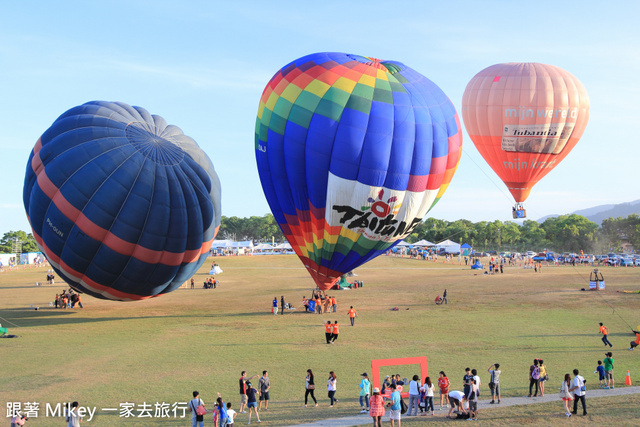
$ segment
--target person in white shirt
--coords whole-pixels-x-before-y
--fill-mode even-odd
[[[574,379],[572,383],[572,387],[568,391],[573,392],[574,396],[574,401],[572,414],[577,414],[578,401],[580,401],[582,405],[583,411],[583,415],[586,416],[587,414],[586,399],[586,382],[584,378],[579,375],[579,369],[573,369]]]
[[[227,405],[227,427],[232,427],[234,423],[234,419],[236,415],[236,411],[235,411],[230,407],[232,406],[231,402],[227,402],[226,407]]]
[[[431,382],[430,377],[426,377],[423,385],[420,390],[424,392],[425,398],[425,413],[422,415],[427,415],[430,409],[432,417],[435,415],[434,410],[433,400],[435,387],[433,383]]]
[[[447,418],[451,418],[451,415],[455,408],[458,413],[467,413],[464,409],[463,404],[465,400],[465,395],[462,391],[458,391],[454,390],[455,391],[450,391],[448,397],[450,405],[450,409]]]
[[[418,408],[419,410],[420,393],[419,388],[420,390],[420,379],[418,375],[414,375],[409,383],[409,401],[407,415],[412,417],[412,408],[414,408],[413,416],[417,416]]]

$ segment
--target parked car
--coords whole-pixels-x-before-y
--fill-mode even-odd
[[[635,266],[640,266],[640,258],[635,258],[634,263]]]
[[[630,257],[621,257],[619,263],[620,261],[620,266],[625,266],[625,267],[634,265],[634,260]]]

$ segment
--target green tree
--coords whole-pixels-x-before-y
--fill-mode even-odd
[[[34,252],[38,252],[40,251],[32,234],[21,231],[8,231],[0,240],[0,253],[15,253],[15,241],[21,242],[21,253]]]
[[[587,253],[592,251],[597,241],[597,237],[598,225],[581,215],[572,214],[570,215],[564,215],[554,218],[548,218],[541,226],[545,231],[547,239],[551,242],[554,248],[558,251],[563,251],[578,252],[582,250]]]

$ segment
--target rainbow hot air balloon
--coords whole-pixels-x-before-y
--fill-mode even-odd
[[[256,125],[255,148],[258,169],[263,189],[273,214],[293,248],[319,287],[328,290],[341,276],[386,251],[408,235],[442,196],[452,178],[460,159],[462,140],[457,113],[449,99],[433,82],[401,63],[341,53],[317,53],[295,60],[277,72],[265,88],[260,101]]]
[[[462,103],[462,114],[466,129],[479,152],[506,185],[518,204],[525,201],[534,185],[564,159],[577,143],[584,131],[589,117],[589,97],[582,83],[570,73],[555,66],[537,63],[507,63],[493,65],[481,71],[472,78],[465,90]]]
[[[193,140],[158,116],[149,114],[145,109],[120,103],[94,101],[71,109],[59,117],[37,142],[28,161],[23,194],[24,205],[37,243],[57,273],[76,290],[101,298],[116,300],[140,300],[173,291],[195,273],[205,260],[220,223],[220,184],[211,161]]]

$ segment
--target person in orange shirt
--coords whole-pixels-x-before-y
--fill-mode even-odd
[[[336,300],[334,296],[331,296],[331,303],[333,310],[334,313],[337,313],[337,305]]]
[[[322,301],[319,295],[318,295],[316,299],[316,309],[318,314],[322,314],[323,311],[322,306]]]
[[[348,312],[350,318],[351,326],[354,326],[355,319],[357,316],[356,310],[351,306],[349,311]]]
[[[640,331],[638,331],[632,330],[632,332],[636,334],[636,338],[635,341],[631,341],[630,344],[629,350],[635,350],[633,349],[639,345],[640,345]]]
[[[611,343],[609,342],[608,337],[608,328],[601,323],[599,323],[600,327],[600,331],[602,334],[602,340],[605,346],[608,345],[611,347],[613,347]]]
[[[331,344],[331,340],[333,331],[333,327],[331,323],[331,321],[327,321],[325,325],[325,330],[326,342],[327,344]]]
[[[335,343],[335,342],[338,337],[339,333],[339,325],[337,320],[336,320],[333,325],[332,332],[331,344]]]

